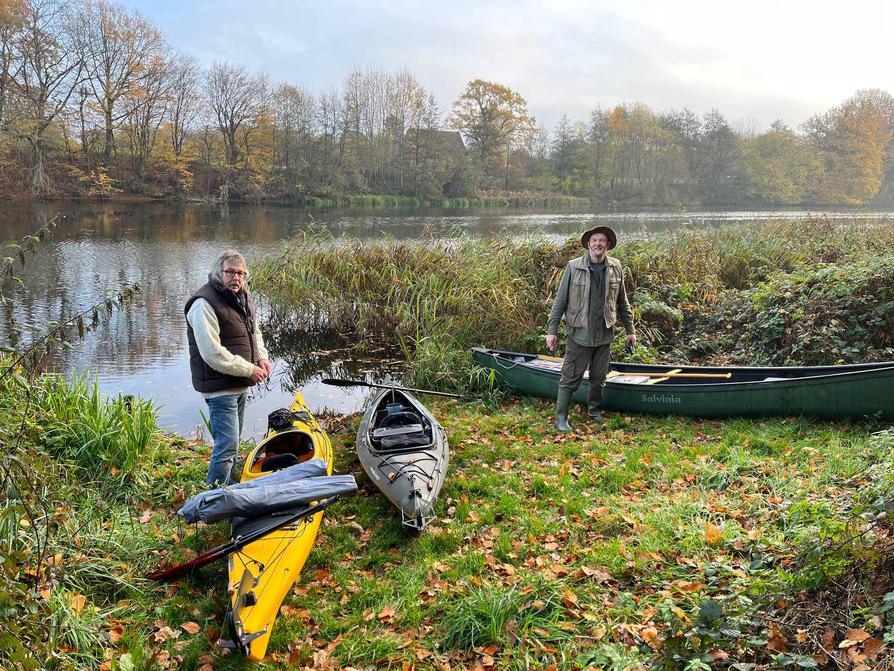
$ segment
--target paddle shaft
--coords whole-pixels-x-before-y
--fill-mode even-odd
[[[420,389],[402,387],[398,386],[372,383],[356,380],[352,380],[325,378],[320,382],[334,386],[364,386],[373,388],[390,389],[394,389],[400,391],[406,391],[410,392],[443,396],[468,400],[474,400],[473,398],[451,393]]]
[[[236,537],[201,554],[189,561],[148,574],[147,578],[156,581],[170,580],[181,577],[196,569],[222,558],[275,531],[321,511],[340,497],[333,496],[295,514],[276,520],[267,526],[245,535]]]
[[[721,374],[695,373],[657,373],[633,371],[611,371],[617,376],[626,375],[637,376],[658,377],[681,378],[714,378],[729,379],[733,375],[730,373]]]

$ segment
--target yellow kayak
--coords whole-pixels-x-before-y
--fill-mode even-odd
[[[322,511],[281,528],[247,545],[228,557],[228,592],[231,596],[232,611],[226,619],[232,646],[251,660],[260,661],[264,658],[271,632],[281,604],[299,575],[314,543],[322,518]],[[308,410],[300,391],[291,405],[291,422],[278,431],[271,430],[247,458],[241,478],[242,482],[262,477],[272,470],[316,458],[325,461],[328,475],[332,473],[332,447],[328,436]]]

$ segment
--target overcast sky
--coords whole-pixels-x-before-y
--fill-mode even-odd
[[[700,114],[716,107],[734,124],[745,122],[760,132],[778,117],[794,128],[811,115],[830,109],[861,88],[881,88],[894,93],[891,35],[894,24],[894,3],[885,1],[725,0],[492,0],[366,2],[349,0],[127,0],[121,4],[135,9],[161,29],[174,47],[192,54],[207,66],[217,59],[242,64],[318,93],[338,86],[353,68],[375,67],[392,73],[405,68],[433,93],[444,115],[469,81],[478,78],[499,82],[522,94],[539,123],[551,131],[563,113],[577,121],[586,121],[591,110],[624,102],[643,102],[658,112],[686,107]]]

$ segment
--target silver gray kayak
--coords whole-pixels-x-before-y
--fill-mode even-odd
[[[374,484],[400,510],[402,524],[419,531],[435,519],[434,506],[446,476],[449,460],[449,448],[446,432],[430,412],[409,392],[391,388],[381,390],[371,398],[361,421],[357,436],[357,450],[360,463]]]

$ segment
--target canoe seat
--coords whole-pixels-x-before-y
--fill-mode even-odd
[[[420,422],[419,416],[413,412],[403,411],[395,412],[384,416],[378,424],[378,428],[386,428],[416,424]]]
[[[423,425],[419,422],[419,418],[409,413],[401,413],[413,416],[415,422],[408,424],[399,424],[392,426],[381,426],[372,431],[373,445],[380,450],[398,450],[407,448],[427,446],[432,442],[426,433]]]
[[[427,433],[419,415],[414,412],[406,411],[399,411],[384,416],[372,431],[371,436],[374,448],[383,451],[392,450],[399,450],[416,447],[422,447],[431,444],[431,439]]]

